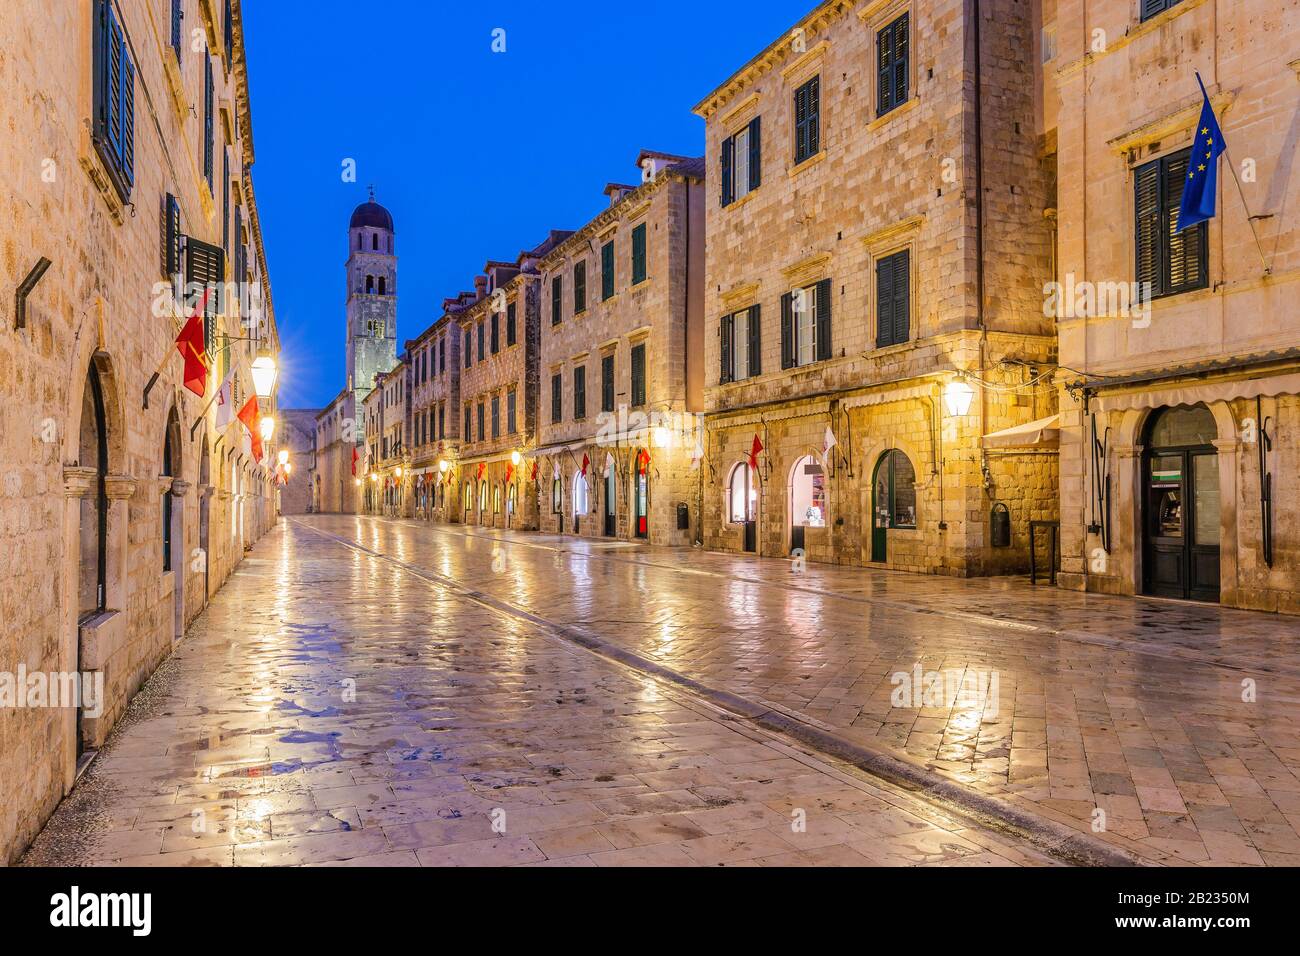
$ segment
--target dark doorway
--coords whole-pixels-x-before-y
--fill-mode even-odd
[[[79,463],[84,467],[94,467],[96,473],[92,492],[80,500],[79,597],[78,625],[96,618],[107,610],[106,583],[108,504],[106,492],[106,478],[109,462],[105,399],[98,369],[92,359],[84,389],[79,438]],[[77,704],[76,752],[79,765],[85,751],[85,694]],[[76,636],[76,673],[85,674],[81,654],[80,628]]]
[[[642,539],[648,539],[648,454],[638,450],[636,459],[637,465],[636,472],[633,478],[634,490],[634,504],[632,516],[634,524],[634,537]]]
[[[894,449],[884,452],[878,462],[873,476],[872,527],[872,562],[886,562],[888,558],[888,530],[892,528],[916,528],[916,514],[915,471],[910,461],[902,451]]]
[[[611,458],[606,464],[604,503],[604,536],[615,537],[617,528],[616,524],[617,480],[616,469]]]
[[[733,467],[728,484],[727,505],[729,522],[743,525],[742,547],[745,552],[754,553],[757,549],[757,510],[758,500],[757,477],[755,470],[743,461]]]
[[[1144,592],[1152,595],[1215,602],[1220,599],[1220,490],[1217,452],[1212,443],[1218,432],[1211,412],[1203,405],[1164,409],[1154,414],[1146,432],[1143,468]]]

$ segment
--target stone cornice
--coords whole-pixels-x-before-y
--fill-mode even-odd
[[[794,52],[792,38],[800,33],[805,43],[855,5],[854,0],[825,0],[776,40],[743,66],[693,108],[692,112],[708,121],[720,110],[765,74],[778,67],[792,56],[805,56]]]
[[[1195,101],[1175,111],[1166,114],[1107,141],[1107,145],[1117,154],[1122,155],[1133,149],[1163,140],[1169,136],[1189,128],[1197,121],[1202,104],[1198,96]],[[1217,117],[1222,117],[1235,101],[1235,91],[1222,90],[1209,98]]]

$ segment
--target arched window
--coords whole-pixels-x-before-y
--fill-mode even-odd
[[[80,499],[79,602],[79,618],[84,620],[106,609],[106,573],[108,504],[105,479],[108,471],[108,440],[104,397],[98,371],[93,361],[88,370],[83,395],[79,443],[79,464],[83,467],[93,467],[97,473],[89,494]]]
[[[756,520],[758,499],[757,478],[755,471],[747,462],[739,462],[732,468],[728,484],[728,520],[733,523],[743,523]]]
[[[379,240],[378,233],[372,233],[372,251],[379,251]]]
[[[516,511],[517,501],[517,487],[512,483],[508,488],[507,495],[507,517],[512,519]]]
[[[562,481],[557,473],[552,481],[552,509],[554,514],[561,514],[563,510],[562,489]]]
[[[493,488],[493,514],[500,514],[502,501],[501,486],[498,485]]]
[[[797,527],[824,527],[827,523],[827,509],[825,475],[821,464],[811,453],[798,460],[791,471],[790,485],[791,525]]]
[[[365,280],[365,292],[371,295],[374,291],[374,276],[367,274]]]
[[[575,516],[588,514],[588,485],[584,475],[579,471],[574,473],[573,490],[573,512]]]
[[[485,480],[479,483],[479,511],[481,515],[487,512],[488,502],[488,484]]]
[[[471,482],[466,482],[464,486],[464,502],[463,506],[466,517],[472,512],[473,499],[473,490]]]
[[[386,295],[386,279],[383,275],[378,278],[378,295]]]
[[[875,501],[880,517],[887,519],[889,528],[916,528],[916,505],[915,472],[912,463],[902,451],[894,449],[884,453],[877,467]]]
[[[363,250],[364,246],[363,245],[364,233],[358,233],[358,250]]]
[[[1204,404],[1193,406],[1182,406],[1163,409],[1154,416],[1148,428],[1147,446],[1157,448],[1211,445],[1217,437],[1217,426],[1212,413]]]

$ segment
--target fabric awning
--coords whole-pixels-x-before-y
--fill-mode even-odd
[[[1022,447],[1059,447],[1059,414],[1047,417],[991,433],[984,436],[985,447],[992,448]]]
[[[1090,407],[1097,411],[1155,408],[1165,406],[1190,405],[1243,398],[1268,397],[1300,394],[1300,374],[1265,375],[1264,376],[1233,381],[1195,384],[1180,384],[1162,388],[1153,385],[1142,391],[1094,394]]]

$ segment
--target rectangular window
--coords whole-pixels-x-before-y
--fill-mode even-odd
[[[602,355],[601,362],[601,407],[603,412],[614,412],[615,392],[614,369],[614,354]]]
[[[517,431],[517,408],[516,391],[512,389],[507,392],[507,433],[514,435]]]
[[[447,339],[444,335],[439,344],[439,369],[440,373],[446,373],[446,353]]]
[[[574,420],[584,419],[586,410],[585,385],[585,366],[579,366],[574,368],[573,377],[573,396]]]
[[[472,364],[472,331],[466,328],[463,338],[464,368],[470,368]]]
[[[480,363],[485,360],[485,343],[486,339],[485,330],[485,323],[481,319],[477,324],[477,359]]]
[[[905,249],[879,259],[876,264],[877,348],[907,342],[910,337],[910,251]]]
[[[1183,150],[1138,167],[1134,172],[1135,196],[1135,276],[1142,298],[1168,296],[1206,287],[1208,283],[1208,223],[1202,222],[1180,232],[1176,230],[1184,181],[1188,175],[1190,150]]]
[[[485,407],[484,403],[480,401],[477,405],[477,439],[480,443],[485,440]]]
[[[229,150],[223,149],[222,211],[223,215],[222,232],[222,247],[228,254],[230,250],[230,222],[229,201],[230,195],[229,182],[230,178],[229,169]]]
[[[559,423],[562,419],[562,377],[561,373],[553,373],[551,380],[551,419],[552,423]]]
[[[574,267],[573,277],[574,289],[574,314],[580,314],[586,310],[586,261],[577,263]]]
[[[440,404],[438,408],[438,439],[441,440],[445,438],[445,404]]]
[[[134,90],[135,68],[122,27],[110,2],[101,0],[97,16],[94,53],[95,68],[94,101],[95,116],[93,137],[97,150],[122,201],[128,202],[134,182]]]
[[[221,290],[224,284],[225,262],[223,250],[189,236],[186,242],[185,288],[189,289],[202,288],[208,291],[205,310],[205,348],[210,358],[216,354],[216,317],[222,313]],[[201,292],[191,303],[191,307],[196,307],[203,301]]]
[[[1142,0],[1140,15],[1140,20],[1143,22],[1175,6],[1181,0]]]
[[[647,276],[646,246],[647,242],[647,225],[643,222],[634,228],[632,234],[632,254],[631,258],[632,266],[632,282],[634,286],[646,280]]]
[[[500,348],[499,314],[494,312],[491,316],[491,322],[490,343],[491,353],[495,355],[499,352]]]
[[[464,408],[464,414],[463,433],[462,438],[466,441],[470,441],[472,436],[471,423],[471,407],[467,404]]]
[[[615,268],[614,245],[612,240],[603,245],[601,250],[602,268],[602,300],[607,300],[613,297],[615,293]]]
[[[812,285],[782,295],[782,368],[791,368],[829,359],[831,355],[831,279],[826,279]]]
[[[722,205],[726,206],[742,198],[761,184],[760,117],[755,117],[747,126],[723,142],[721,162]]]
[[[749,308],[723,317],[720,332],[722,366],[720,376],[721,384],[759,375],[761,371],[761,308],[757,304]]]
[[[171,45],[178,61],[180,61],[182,53],[182,32],[183,4],[182,0],[171,0]]]
[[[796,90],[794,100],[795,130],[795,164],[800,163],[817,154],[820,149],[820,111],[819,76],[814,76]]]
[[[500,437],[500,395],[493,395],[491,399],[491,436],[494,440]]]
[[[630,358],[631,380],[631,405],[636,408],[646,404],[645,357],[645,343],[639,343],[631,348]]]
[[[552,325],[558,325],[562,320],[562,277],[557,275],[552,278],[551,289],[551,319]]]
[[[507,347],[515,345],[517,341],[517,314],[515,302],[510,302],[507,307],[506,332],[506,343]]]
[[[909,13],[904,13],[877,33],[877,116],[884,115],[907,101],[909,81]]]

